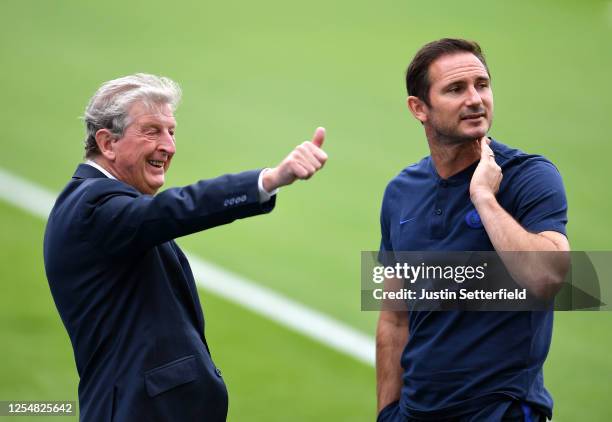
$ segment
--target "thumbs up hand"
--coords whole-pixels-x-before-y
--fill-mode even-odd
[[[323,143],[325,138],[325,129],[321,127],[317,128],[311,141],[306,141],[298,146],[276,167],[265,172],[262,177],[263,186],[266,191],[270,192],[279,187],[289,185],[298,179],[306,180],[323,167],[328,158],[327,154],[321,149]]]

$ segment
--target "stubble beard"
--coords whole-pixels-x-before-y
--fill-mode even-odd
[[[450,127],[446,125],[438,124],[438,122],[434,120],[430,124],[429,136],[435,141],[440,144],[450,146],[455,146],[470,143],[481,138],[481,136],[469,136],[461,133],[458,128],[458,125],[454,127]],[[492,122],[488,122],[488,126],[483,136],[487,134],[490,129]]]

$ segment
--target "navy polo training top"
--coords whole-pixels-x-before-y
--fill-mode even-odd
[[[458,416],[481,408],[488,403],[512,398],[536,405],[552,417],[553,400],[544,386],[542,367],[550,346],[553,321],[553,312],[437,312],[411,311],[409,315],[409,341],[402,355],[401,364],[404,369],[400,408],[403,415],[427,419]],[[492,251],[493,247],[470,199],[469,184],[478,162],[447,179],[440,179],[430,156],[408,167],[392,180],[386,188],[381,211],[381,251]],[[567,204],[561,176],[553,164],[541,156],[528,154],[495,141],[490,145],[504,176],[496,198],[502,207],[530,232],[555,231],[566,234]]]

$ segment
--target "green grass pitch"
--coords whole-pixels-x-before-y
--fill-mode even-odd
[[[570,206],[568,231],[573,250],[611,250],[610,142],[612,9],[609,2],[529,1],[424,2],[385,0],[378,2],[325,1],[293,2],[265,0],[259,2],[159,1],[104,2],[4,0],[0,12],[1,167],[54,191],[60,191],[82,156],[83,123],[78,120],[90,95],[104,80],[139,71],[168,75],[183,85],[184,100],[178,111],[177,153],[166,185],[180,185],[223,173],[276,164],[295,145],[307,139],[318,124],[329,130],[325,148],[331,157],[325,169],[311,181],[281,190],[274,213],[180,239],[180,244],[188,250],[344,322],[373,336],[376,314],[359,311],[359,251],[378,249],[378,212],[385,183],[404,167],[428,154],[422,129],[410,116],[404,104],[403,70],[419,45],[447,35],[479,40],[484,49],[492,72],[496,114],[491,134],[502,142],[549,157],[564,176]],[[201,293],[213,356],[223,370],[230,393],[230,421],[373,421],[375,414],[375,370],[206,292]],[[0,201],[0,400],[75,400],[78,380],[68,339],[50,297],[42,265],[43,221]],[[611,313],[557,313],[553,342],[544,377],[556,401],[555,421],[608,421],[612,415]]]

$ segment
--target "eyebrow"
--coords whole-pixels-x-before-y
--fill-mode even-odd
[[[452,81],[445,84],[442,86],[446,88],[454,85],[458,85],[467,84],[467,82],[463,79],[457,79],[459,80]],[[487,76],[479,76],[475,78],[475,82],[480,82],[485,81],[489,82],[490,78]]]
[[[144,127],[160,127],[166,126],[165,124],[163,123],[152,121],[148,121],[144,120],[146,121],[140,123],[141,126]],[[167,126],[168,127],[172,129],[174,129],[177,127],[177,123],[175,122],[174,124],[170,125]]]

